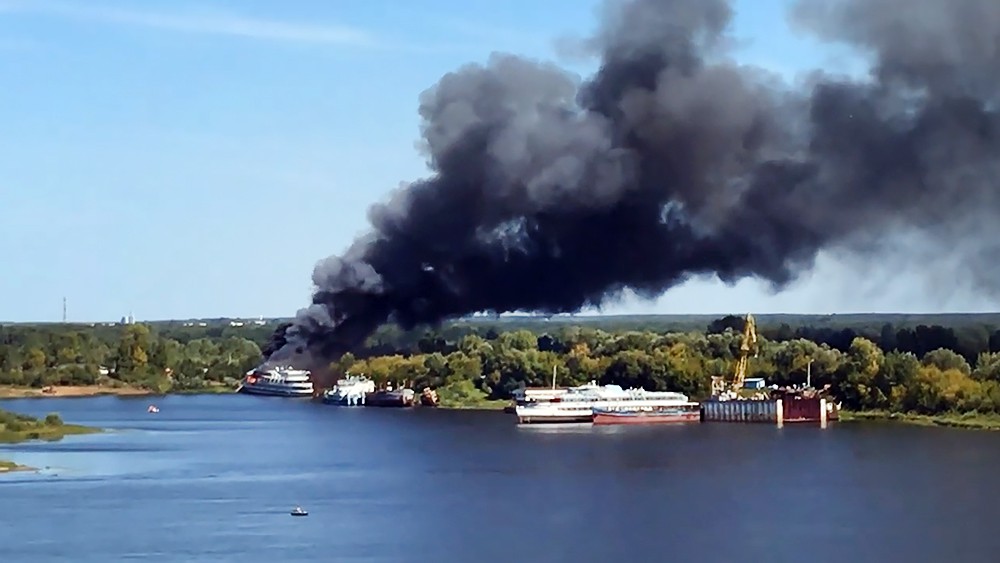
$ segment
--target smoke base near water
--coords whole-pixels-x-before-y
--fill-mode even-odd
[[[1000,3],[993,0],[798,0],[789,16],[795,25],[824,40],[851,44],[872,61],[871,74],[861,81],[816,72],[805,86],[792,87],[762,69],[741,64],[729,56],[732,7],[726,0],[632,0],[607,2],[599,31],[584,46],[600,56],[600,69],[585,82],[556,66],[501,53],[448,74],[420,96],[423,147],[434,174],[400,189],[368,211],[372,229],[341,254],[321,261],[314,270],[314,302],[274,336],[272,361],[303,354],[319,365],[355,347],[387,319],[408,327],[481,311],[571,312],[601,304],[626,288],[653,299],[693,276],[711,275],[728,282],[757,277],[779,290],[811,268],[818,252],[832,247],[875,256],[893,234],[914,231],[949,251],[983,290],[996,291],[1000,207],[997,97],[1000,92]]]

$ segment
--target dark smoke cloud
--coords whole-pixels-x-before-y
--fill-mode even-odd
[[[601,29],[585,46],[601,55],[599,72],[585,83],[557,67],[509,55],[495,55],[484,65],[470,64],[447,75],[420,97],[424,147],[434,175],[409,185],[369,211],[372,232],[356,241],[344,254],[323,260],[314,271],[314,301],[280,339],[279,357],[298,349],[325,361],[353,347],[389,318],[407,327],[479,311],[569,312],[603,303],[627,288],[652,298],[695,275],[713,275],[728,282],[755,276],[779,289],[811,267],[819,250],[838,246],[870,251],[894,233],[915,230],[961,254],[964,264],[983,281],[993,279],[1000,206],[997,197],[1000,2],[993,0],[803,0],[794,5],[792,21],[824,40],[853,44],[872,60],[872,76],[858,81],[816,73],[805,88],[791,88],[762,70],[742,65],[729,57],[731,6],[724,0],[635,0],[607,3]],[[989,242],[963,252],[970,235]]]

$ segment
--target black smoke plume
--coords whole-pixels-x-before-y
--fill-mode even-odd
[[[729,283],[749,276],[770,281],[778,290],[811,267],[819,250],[835,247],[872,251],[895,233],[918,231],[961,256],[970,275],[994,286],[998,217],[998,94],[1000,90],[1000,3],[995,0],[800,0],[791,12],[793,23],[824,40],[851,44],[872,62],[869,76],[853,80],[817,70],[803,86],[790,86],[761,69],[739,64],[729,56],[732,7],[725,0],[636,0],[607,3],[600,31],[584,45],[601,58],[598,72],[585,82],[555,66],[508,55],[493,55],[485,65],[471,64],[445,76],[420,98],[424,145],[433,173],[370,208],[371,233],[355,241],[342,255],[323,260],[315,269],[313,302],[281,336],[278,356],[300,350],[326,360],[354,347],[387,319],[408,327],[480,311],[570,312],[600,304],[627,288],[652,298],[695,275],[713,275]]]

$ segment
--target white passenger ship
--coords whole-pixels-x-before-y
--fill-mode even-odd
[[[687,395],[675,392],[654,392],[641,389],[624,389],[618,385],[598,386],[595,381],[585,385],[570,388],[546,400],[536,400],[516,404],[515,413],[520,424],[551,423],[581,423],[592,422],[595,409],[605,412],[624,411],[634,412],[639,410],[672,407],[685,407],[691,404]]]
[[[346,378],[338,380],[335,386],[323,392],[323,402],[330,404],[347,405],[351,406],[356,405],[364,405],[368,394],[374,393],[376,389],[375,382],[367,377],[354,375],[348,375]]]
[[[246,373],[237,391],[243,393],[260,395],[290,397],[311,397],[315,391],[311,378],[311,373],[307,370],[294,369],[289,366],[279,366],[264,369],[259,367]]]

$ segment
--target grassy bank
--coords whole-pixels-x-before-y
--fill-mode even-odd
[[[224,394],[235,393],[236,388],[235,385],[225,384],[219,384],[213,383],[198,387],[179,389],[172,389],[160,394],[169,395],[190,395],[213,394]]]
[[[8,461],[0,460],[0,474],[12,472],[17,471],[30,471],[34,469],[30,467],[16,464],[16,463]]]
[[[437,408],[461,410],[503,410],[509,403],[509,401],[499,400],[460,401],[446,401],[442,400],[439,404]]]
[[[873,421],[896,422],[925,426],[935,426],[982,430],[1000,430],[1000,415],[975,413],[949,413],[937,415],[926,415],[903,413],[896,413],[885,411],[841,411],[840,418],[844,422],[861,421]]]
[[[80,425],[65,424],[58,414],[52,413],[48,415],[43,419],[39,419],[26,415],[7,411],[0,409],[0,443],[17,443],[32,440],[42,440],[53,441],[58,440],[68,435],[75,435],[96,433],[102,430]]]
[[[68,435],[81,435],[101,432],[100,429],[88,427],[80,425],[66,424],[62,421],[58,414],[52,413],[41,419],[0,409],[0,443],[18,443],[31,440],[39,440],[54,441],[59,440]],[[0,460],[0,472],[6,472],[31,469],[8,461]]]
[[[510,402],[502,400],[489,400],[486,393],[476,387],[470,380],[457,380],[450,382],[437,390],[439,401],[438,408],[453,409],[478,410],[501,410]]]

